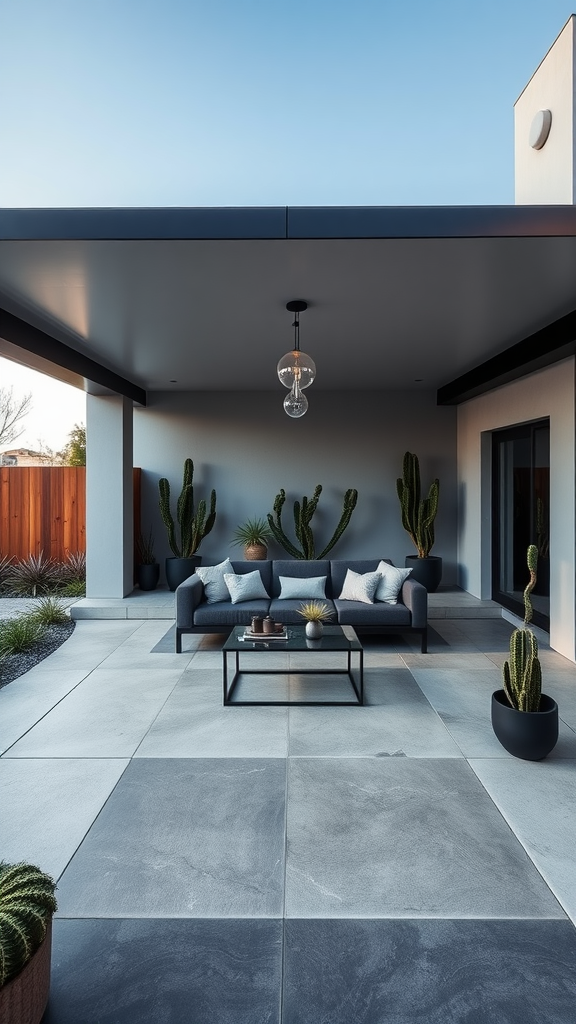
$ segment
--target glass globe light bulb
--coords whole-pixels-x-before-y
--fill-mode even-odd
[[[298,382],[300,390],[309,387],[314,381],[316,374],[316,367],[314,362],[308,354],[297,349],[294,349],[283,356],[278,363],[277,368],[278,377],[283,385],[288,388],[292,388],[294,383]]]
[[[309,404],[306,397],[302,392],[296,380],[289,393],[284,399],[283,406],[286,413],[292,418],[301,418],[306,412]]]

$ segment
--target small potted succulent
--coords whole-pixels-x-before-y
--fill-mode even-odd
[[[307,637],[312,640],[321,638],[323,634],[323,626],[325,622],[329,622],[333,616],[333,614],[329,607],[324,601],[313,600],[303,604],[297,609],[298,613],[306,620],[305,632]]]
[[[510,641],[510,659],[503,664],[503,689],[494,692],[492,696],[492,725],[497,738],[507,751],[517,757],[529,760],[541,760],[549,754],[556,744],[558,737],[558,707],[556,702],[541,690],[542,678],[537,639],[528,625],[532,618],[532,607],[530,595],[536,585],[538,553],[537,545],[529,545],[527,553],[527,561],[530,577],[524,593],[525,616],[523,628],[513,630]]]
[[[56,887],[53,879],[33,865],[24,863],[10,864],[0,862],[0,1021],[4,1024],[40,1024],[48,999],[50,979],[52,917],[57,908],[54,892]]]
[[[238,526],[233,536],[232,545],[238,545],[242,544],[244,547],[244,556],[246,560],[263,560],[267,558],[267,543],[272,536],[272,534],[266,519],[257,517],[252,519],[248,519],[242,524]]]
[[[147,535],[140,533],[136,540],[137,562],[137,579],[140,590],[149,591],[155,590],[158,584],[160,567],[156,559],[154,551],[154,542],[151,528]]]

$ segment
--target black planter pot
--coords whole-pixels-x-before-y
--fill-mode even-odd
[[[553,749],[558,739],[558,707],[556,702],[548,695],[542,693],[539,712],[516,711],[509,704],[503,689],[493,692],[491,714],[493,728],[496,736],[504,748],[516,757],[537,762],[546,757]]]
[[[201,556],[194,556],[189,558],[179,558],[173,557],[167,558],[165,564],[167,584],[171,591],[175,591],[178,586],[193,574],[197,566],[201,564]]]
[[[442,576],[442,558],[438,556],[429,556],[425,558],[410,555],[405,557],[405,567],[412,569],[411,577],[424,586],[429,593],[436,591],[440,583]]]
[[[151,564],[142,564],[137,566],[137,577],[139,588],[144,591],[152,591],[158,586],[160,567],[158,563]]]

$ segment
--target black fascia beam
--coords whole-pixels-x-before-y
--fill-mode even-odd
[[[437,405],[456,405],[488,392],[500,386],[566,358],[576,353],[576,309],[566,315],[488,360],[437,390]]]
[[[51,336],[4,309],[0,309],[0,337],[16,346],[66,369],[84,379],[86,391],[91,392],[90,384],[106,391],[122,395],[143,406],[146,406],[146,391],[133,383]]]

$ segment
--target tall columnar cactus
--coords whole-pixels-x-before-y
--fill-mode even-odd
[[[10,865],[0,862],[0,986],[4,985],[19,973],[38,948],[45,937],[48,924],[57,907],[54,892],[56,887],[52,878],[33,865],[23,864]]]
[[[524,592],[524,603],[525,609],[524,628],[513,630],[510,641],[510,660],[503,664],[503,686],[510,705],[518,711],[537,712],[540,706],[542,678],[541,667],[538,657],[538,644],[533,631],[527,627],[532,618],[532,607],[530,595],[536,583],[538,552],[536,545],[529,545],[527,553],[527,562],[530,575],[530,580]]]
[[[194,466],[191,459],[187,458],[184,464],[183,487],[177,502],[176,515],[180,530],[180,545],[177,541],[175,525],[170,506],[170,486],[166,477],[159,480],[159,504],[161,516],[167,529],[170,548],[175,556],[186,558],[194,555],[204,537],[208,535],[213,528],[216,516],[216,494],[214,488],[211,493],[210,508],[207,516],[207,505],[204,499],[200,500],[194,512],[193,478]]]
[[[294,558],[307,560],[324,558],[340,538],[348,525],[357,502],[358,494],[357,489],[348,489],[345,493],[341,517],[332,537],[328,543],[318,555],[315,552],[315,546],[313,532],[310,524],[316,509],[322,489],[318,484],[311,499],[303,495],[302,502],[295,500],[294,505],[294,527],[296,538],[300,544],[300,548],[290,541],[283,528],[281,518],[286,496],[284,489],[280,490],[275,500],[272,514],[268,514],[268,521],[271,532],[279,544]]]
[[[418,552],[418,557],[423,558],[428,557],[434,543],[434,521],[438,510],[439,488],[439,480],[435,479],[431,485],[427,498],[420,499],[421,490],[419,464],[418,456],[406,451],[403,461],[403,477],[397,479],[397,491],[401,507],[402,525],[411,538]]]

